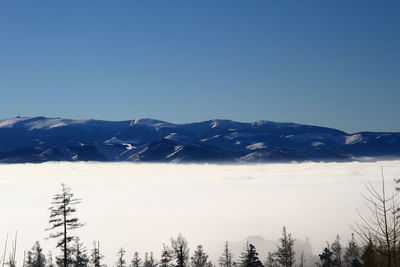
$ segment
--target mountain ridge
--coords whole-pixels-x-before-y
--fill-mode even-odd
[[[129,161],[152,162],[258,162],[319,161],[346,161],[359,160],[363,158],[385,157],[400,158],[400,132],[363,132],[349,133],[332,128],[287,122],[278,122],[263,120],[248,123],[222,119],[217,119],[198,122],[175,124],[164,121],[147,118],[119,121],[95,120],[81,120],[39,117],[18,117],[0,120],[0,163],[16,163],[56,161]]]

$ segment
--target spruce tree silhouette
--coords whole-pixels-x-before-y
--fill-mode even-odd
[[[32,250],[27,252],[28,257],[27,260],[24,265],[27,267],[45,267],[46,265],[46,259],[42,249],[38,241],[37,240],[32,248]]]
[[[87,250],[85,246],[81,243],[79,238],[77,237],[76,236],[74,245],[72,249],[73,255],[73,267],[87,267],[89,262],[89,259],[87,254]]]
[[[184,238],[180,233],[176,239],[171,238],[171,245],[176,261],[176,266],[179,267],[186,267],[189,256],[189,251],[187,242],[185,238]]]
[[[126,262],[124,257],[125,253],[125,250],[122,248],[120,248],[117,254],[118,258],[117,262],[116,263],[116,267],[126,267]]]
[[[74,196],[71,192],[71,189],[64,184],[61,184],[61,193],[54,195],[52,202],[51,202],[49,223],[50,227],[46,229],[46,231],[57,230],[56,232],[50,234],[49,238],[61,238],[58,242],[56,248],[60,247],[62,251],[63,255],[60,261],[63,267],[67,267],[71,260],[71,249],[68,248],[68,245],[75,237],[69,234],[71,230],[74,230],[83,226],[84,225],[80,223],[78,218],[73,216],[76,212],[75,205],[81,203],[81,199],[74,198]]]
[[[233,260],[233,256],[227,240],[225,243],[223,252],[218,261],[220,266],[221,267],[232,267],[236,264],[235,263]]]
[[[130,266],[133,267],[141,267],[142,265],[142,261],[140,257],[138,252],[134,252],[134,255]]]
[[[241,254],[241,267],[263,267],[263,265],[261,261],[259,259],[258,254],[254,245],[250,243],[247,242],[246,246],[246,250]]]
[[[101,261],[104,257],[100,252],[100,242],[93,241],[93,247],[91,251],[90,259],[90,263],[94,266],[92,267],[100,267],[102,266]]]
[[[169,247],[164,244],[163,243],[163,248],[161,252],[160,267],[170,267],[170,262],[172,261],[173,257],[173,253],[174,253]]]
[[[320,267],[333,267],[333,257],[332,259],[333,254],[330,249],[328,244],[328,247],[325,247],[322,254],[319,255],[319,256],[321,263]]]
[[[279,264],[283,267],[292,267],[294,264],[295,260],[294,245],[294,241],[290,234],[287,234],[286,228],[284,225],[282,232],[282,236],[280,239],[281,244],[278,248],[276,253]]]
[[[208,259],[208,255],[204,250],[202,246],[203,245],[198,245],[197,249],[195,250],[194,254],[191,258],[191,267],[208,267],[212,266],[211,262]]]

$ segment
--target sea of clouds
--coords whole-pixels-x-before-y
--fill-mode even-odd
[[[232,242],[243,241],[249,236],[258,235],[270,240],[277,240],[284,224],[295,238],[304,239],[308,236],[316,254],[329,241],[333,240],[339,233],[345,242],[350,236],[351,230],[349,226],[358,219],[357,211],[366,212],[361,194],[366,193],[365,184],[370,181],[380,187],[382,167],[388,190],[392,192],[394,188],[393,178],[400,177],[400,161],[379,161],[381,162],[262,164],[240,165],[186,164],[87,163],[0,164],[0,251],[2,251],[7,233],[10,240],[18,230],[18,260],[21,264],[24,249],[30,249],[37,239],[46,250],[53,250],[54,254],[60,253],[54,247],[55,241],[44,239],[50,234],[44,230],[48,227],[49,207],[53,195],[59,192],[61,183],[67,184],[82,202],[78,205],[76,214],[85,226],[75,232],[90,250],[93,240],[100,241],[102,253],[106,255],[105,262],[111,266],[115,261],[118,249],[122,247],[127,251],[127,261],[131,258],[134,251],[141,253],[154,251],[157,258],[163,242],[169,244],[169,239],[180,233],[188,239],[191,251],[201,243],[214,259],[222,250],[222,244],[226,239]]]

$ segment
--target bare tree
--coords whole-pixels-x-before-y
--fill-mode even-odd
[[[390,196],[386,193],[384,176],[382,169],[381,182],[382,184],[380,190],[373,186],[371,182],[366,184],[366,188],[368,192],[368,196],[362,195],[365,201],[365,204],[369,212],[369,215],[364,215],[357,211],[362,222],[357,222],[351,227],[355,231],[365,244],[369,244],[371,240],[376,243],[377,252],[384,258],[384,265],[388,267],[398,266],[397,259],[398,233],[400,229],[398,220],[400,219],[396,216],[397,206],[396,200],[395,198],[397,194],[394,193]]]
[[[16,256],[17,240],[17,234],[18,234],[16,231],[14,241],[13,240],[12,245],[11,252],[9,256],[9,261],[7,262],[9,267],[16,267]],[[3,265],[4,267],[4,262]]]
[[[4,267],[4,266],[6,259],[7,246],[8,242],[8,234],[7,234],[5,243],[4,250],[1,262],[2,267]]]

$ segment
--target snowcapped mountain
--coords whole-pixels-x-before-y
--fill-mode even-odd
[[[267,121],[259,121],[251,123],[245,123],[228,120],[214,120],[183,124],[176,124],[150,119],[138,119],[126,121],[79,120],[38,117],[19,117],[0,120],[0,162],[7,163],[41,162],[52,161],[129,161],[162,162],[276,162],[299,161],[347,161],[365,158],[387,157],[400,158],[400,133],[392,133],[362,132],[351,134],[335,129],[291,123],[282,123]]]

